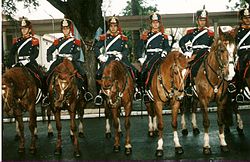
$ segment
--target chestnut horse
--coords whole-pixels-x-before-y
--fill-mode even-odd
[[[195,79],[196,90],[201,108],[203,115],[204,138],[203,153],[206,154],[211,154],[211,150],[209,142],[209,131],[210,121],[208,117],[208,105],[211,101],[215,101],[217,104],[217,123],[219,127],[219,137],[221,150],[228,153],[229,149],[225,140],[224,131],[224,123],[225,119],[224,110],[226,108],[227,98],[227,91],[228,83],[227,81],[232,79],[233,75],[230,74],[235,71],[229,71],[230,66],[229,57],[231,54],[235,55],[236,50],[236,46],[234,40],[234,36],[229,33],[224,33],[219,29],[219,36],[215,39],[213,44],[212,44],[210,52],[206,55],[204,60],[201,66],[198,71],[197,75]]]
[[[123,63],[120,62],[115,60],[113,60],[109,62],[109,63],[104,69],[102,77],[102,79],[97,81],[101,86],[102,93],[106,94],[105,95],[104,104],[105,110],[105,114],[106,118],[110,115],[107,115],[111,112],[113,120],[113,122],[115,130],[115,136],[114,149],[113,147],[114,152],[119,152],[120,150],[120,136],[119,129],[120,125],[119,118],[120,109],[123,105],[125,113],[125,127],[126,131],[125,148],[125,154],[130,155],[132,150],[132,147],[130,139],[130,119],[129,119],[132,109],[134,88],[133,83],[134,85],[133,80],[129,72]]]
[[[146,103],[147,110],[149,115],[152,115],[156,113],[156,116],[158,120],[158,144],[156,152],[156,156],[160,157],[163,156],[163,121],[162,112],[163,106],[167,103],[169,103],[172,111],[172,125],[174,136],[175,152],[178,154],[182,154],[183,152],[182,146],[180,145],[178,136],[177,131],[177,117],[180,105],[180,101],[184,96],[184,81],[185,69],[188,65],[188,61],[182,53],[175,51],[169,53],[159,64],[156,70],[153,75],[152,81],[150,86],[150,90],[152,94],[153,98],[153,103],[150,102]]]
[[[70,130],[71,130],[74,148],[74,155],[77,157],[81,156],[80,155],[79,144],[78,139],[75,119],[77,108],[77,106],[80,106],[81,112],[83,112],[83,108],[85,104],[83,98],[79,100],[77,84],[76,79],[77,72],[72,63],[69,59],[65,58],[64,58],[62,63],[59,64],[55,69],[52,75],[52,77],[51,81],[49,85],[49,91],[50,109],[54,114],[56,123],[56,127],[58,132],[56,147],[55,152],[53,152],[57,155],[61,154],[62,148],[61,149],[62,141],[61,132],[62,128],[61,119],[61,110],[68,110],[68,112],[70,116]],[[78,105],[80,100],[81,105]],[[82,115],[84,114],[80,114],[80,118]]]
[[[6,113],[10,116],[14,116],[17,122],[19,133],[19,140],[20,138],[18,152],[23,153],[25,150],[24,125],[23,120],[23,112],[28,111],[29,113],[29,127],[31,134],[31,138],[30,151],[33,155],[36,151],[36,133],[37,123],[36,119],[37,115],[35,107],[36,101],[36,97],[38,93],[38,86],[34,78],[26,67],[14,67],[10,69],[6,70],[2,77],[2,93],[4,104],[3,108]]]

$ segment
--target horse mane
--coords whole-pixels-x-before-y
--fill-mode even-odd
[[[115,61],[111,61],[109,64],[109,69],[113,69],[112,73],[112,75],[110,70],[109,75],[111,75],[111,77],[116,79],[117,80],[125,80],[126,76],[126,72],[127,74],[125,66],[119,61],[113,60]]]
[[[63,59],[63,62],[58,65],[55,69],[55,70],[59,75],[60,73],[61,79],[65,79],[69,74],[70,76],[73,75],[75,72],[76,74],[76,71],[71,61],[67,59]]]

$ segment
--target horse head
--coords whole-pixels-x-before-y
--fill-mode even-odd
[[[55,82],[54,86],[56,87],[55,89],[58,95],[57,95],[58,97],[55,103],[55,106],[62,107],[64,102],[68,102],[67,103],[69,107],[69,102],[67,98],[72,95],[70,91],[76,89],[77,89],[75,82],[76,71],[73,65],[69,59],[64,58],[63,62],[58,65],[55,69]]]
[[[214,49],[216,52],[216,59],[219,65],[219,67],[221,71],[221,77],[228,81],[233,79],[232,78],[234,77],[235,73],[234,69],[236,57],[236,48],[235,37],[235,33],[231,31],[225,32],[222,31],[220,27],[219,28],[219,37],[215,40],[217,44]],[[211,50],[212,52],[213,48],[213,46]]]
[[[106,66],[103,72],[102,79],[98,81],[97,81],[101,86],[102,92],[108,97],[108,101],[111,106],[116,106],[121,103],[120,102],[123,95],[124,91],[128,84],[126,68],[124,66],[121,62],[114,60],[113,60]]]

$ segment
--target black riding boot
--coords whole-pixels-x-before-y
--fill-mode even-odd
[[[136,84],[134,88],[134,100],[140,100],[142,96],[141,91],[142,85],[142,81],[140,75],[141,74],[137,74],[137,77],[135,79]]]
[[[78,84],[80,88],[79,88],[81,92],[84,96],[85,101],[89,102],[90,101],[93,99],[93,95],[89,92],[87,88],[88,86],[87,79],[86,75],[82,77],[84,78],[82,79],[83,78],[78,78],[79,82],[78,80]]]
[[[97,91],[98,93],[94,100],[95,105],[98,106],[102,105],[103,103],[103,93],[102,95],[100,88],[101,90],[100,85],[97,84]]]
[[[42,99],[43,97],[42,102],[42,106],[45,107],[50,105],[50,102],[48,96],[48,87],[49,87],[46,81],[47,77],[45,76],[44,76],[43,80],[42,83],[43,81],[42,86],[42,92],[43,94]]]

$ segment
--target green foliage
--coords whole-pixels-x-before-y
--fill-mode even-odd
[[[238,0],[236,3],[235,1],[233,2],[232,0],[228,0],[229,4],[230,5],[225,6],[228,8],[226,9],[231,9],[232,11],[237,10],[238,10],[244,7],[246,3],[250,3],[249,0]]]
[[[39,1],[37,0],[2,0],[2,14],[4,14],[7,18],[8,19],[12,19],[12,18],[16,12],[17,10],[16,6],[16,2],[23,2],[24,9],[25,8],[34,7],[35,9],[38,5],[39,7]]]

